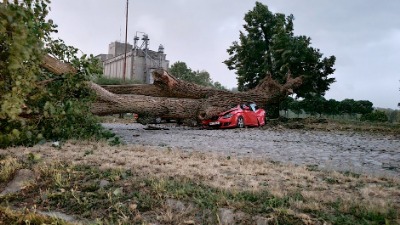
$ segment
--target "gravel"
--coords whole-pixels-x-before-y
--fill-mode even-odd
[[[111,130],[124,140],[128,144],[177,148],[188,151],[215,152],[231,156],[257,158],[298,165],[305,165],[322,169],[336,170],[377,175],[400,176],[400,141],[397,137],[377,134],[331,131],[297,130],[265,128],[253,128],[218,130],[209,130],[186,127],[170,124],[156,125],[161,130],[153,129],[144,129],[148,127],[135,123],[129,124],[106,123],[102,125]]]

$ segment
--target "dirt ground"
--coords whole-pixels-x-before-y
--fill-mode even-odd
[[[203,130],[195,128],[180,127],[170,124],[159,125],[156,129],[144,129],[148,127],[137,124],[114,124],[103,124],[122,137],[128,145],[110,146],[106,142],[78,141],[69,141],[56,146],[49,143],[27,147],[0,149],[0,154],[6,161],[9,157],[24,162],[38,162],[33,171],[46,171],[56,162],[74,165],[82,165],[98,168],[102,171],[109,169],[129,171],[134,178],[155,178],[156,195],[161,196],[165,191],[164,187],[167,182],[173,180],[186,180],[235,193],[246,191],[253,193],[267,191],[276,199],[289,198],[286,213],[300,219],[306,224],[322,224],[315,214],[306,212],[320,212],[329,215],[333,206],[337,204],[338,217],[352,213],[354,208],[360,208],[371,215],[380,214],[389,216],[388,212],[395,212],[392,217],[393,224],[400,224],[397,215],[400,205],[399,157],[400,141],[396,136],[336,131],[334,132],[302,130],[291,130],[284,128],[258,128],[223,130]],[[118,176],[110,182],[115,186],[129,190],[129,181]],[[359,174],[330,170],[336,165],[341,171],[361,170],[369,173]],[[28,199],[19,204],[30,208],[29,202],[35,202]],[[51,176],[56,182],[61,176],[59,171]],[[6,183],[0,183],[0,190],[4,189]],[[389,168],[383,167],[388,163],[395,166]],[[62,173],[77,173],[68,169]],[[300,200],[289,196],[301,196]],[[370,174],[384,174],[384,176],[375,176]],[[170,215],[163,211],[160,215]],[[328,171],[318,169],[327,167]],[[302,164],[297,166],[291,164]],[[79,190],[83,188],[76,186]]]
[[[144,147],[137,145],[127,145],[110,147],[105,143],[70,141],[57,148],[48,143],[31,147],[20,147],[0,150],[0,155],[8,155],[21,159],[31,156],[50,163],[57,161],[74,165],[85,165],[98,167],[102,169],[115,168],[134,170],[134,175],[140,177],[157,177],[161,179],[180,178],[186,178],[198,182],[202,182],[213,187],[232,190],[249,190],[254,191],[267,189],[275,197],[283,197],[300,190],[307,201],[296,203],[296,209],[307,210],[324,209],[324,204],[330,204],[340,199],[348,206],[355,204],[367,206],[373,210],[382,211],[393,208],[398,209],[400,203],[399,178],[389,178],[347,173],[339,173],[334,171],[326,172],[311,167],[301,166],[296,166],[247,157],[224,156],[216,152],[207,153],[191,150],[180,150],[165,146]],[[247,132],[257,132],[256,128]]]
[[[141,146],[163,147],[191,152],[215,153],[229,156],[248,157],[260,160],[275,161],[324,169],[346,171],[376,175],[395,176],[400,176],[400,137],[395,135],[387,135],[370,132],[308,130],[304,129],[288,129],[281,127],[273,127],[220,130],[208,130],[167,124],[157,125],[155,129],[149,129],[145,126],[135,123],[104,123],[103,126],[111,130],[121,137],[125,143]]]

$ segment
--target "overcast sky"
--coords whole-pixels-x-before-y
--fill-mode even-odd
[[[325,96],[328,99],[332,98],[340,101],[346,98],[352,98],[356,100],[371,100],[375,107],[396,108],[400,98],[400,75],[399,71],[400,59],[400,1],[394,0],[335,0],[260,0],[274,13],[294,14],[294,30],[296,35],[305,35],[311,37],[313,47],[320,49],[324,56],[336,55],[337,60],[335,65],[336,71],[333,75],[337,80]],[[230,71],[222,62],[230,57],[225,50],[239,38],[239,30],[243,30],[244,15],[256,5],[254,0],[173,0],[163,1],[157,0],[129,0],[128,42],[132,44],[134,35],[138,31],[148,33],[150,40],[150,48],[157,51],[159,44],[163,45],[171,66],[175,61],[184,61],[192,70],[207,70],[214,81],[218,81],[228,88],[236,87],[237,83],[234,71]],[[52,0],[50,17],[57,24],[59,33],[55,36],[89,54],[107,53],[109,43],[115,41],[124,41],[126,0]]]

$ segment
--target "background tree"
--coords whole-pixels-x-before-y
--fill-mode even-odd
[[[354,115],[356,112],[355,108],[356,102],[355,103],[354,99],[345,99],[341,101],[339,106],[339,110],[341,114],[345,114]]]
[[[325,59],[318,49],[311,47],[311,38],[304,36],[295,36],[293,32],[293,23],[294,19],[293,15],[286,16],[280,13],[275,14],[270,11],[267,6],[257,1],[256,6],[244,16],[245,23],[244,28],[245,32],[240,31],[239,42],[234,41],[231,47],[226,50],[231,57],[224,62],[230,70],[235,70],[237,75],[238,86],[241,91],[253,88],[268,74],[281,83],[284,83],[286,75],[290,70],[294,77],[303,76],[303,84],[294,90],[297,97],[305,97],[310,94],[323,96],[330,86],[336,79],[327,77],[334,72],[333,66],[336,59],[333,55]],[[271,105],[267,108],[278,108]],[[278,116],[277,111],[273,115]]]
[[[280,103],[281,109],[286,109],[287,108],[292,111],[298,115],[304,111],[308,114],[313,115],[318,114],[321,118],[323,114],[334,117],[337,115],[341,115],[348,114],[354,118],[358,114],[362,116],[373,112],[373,106],[372,102],[365,100],[356,101],[353,99],[345,99],[340,102],[334,99],[326,100],[324,97],[316,95],[317,96],[309,96],[301,100],[293,100],[286,99]],[[395,120],[395,115],[391,116],[394,118],[393,121]],[[390,111],[386,113],[390,116]]]
[[[373,107],[373,103],[367,100],[360,100],[355,102],[355,109],[356,113],[363,114],[361,115],[367,114],[373,112],[374,108]]]
[[[310,96],[306,98],[302,101],[303,110],[307,113],[314,115],[318,114],[321,117],[323,113],[327,112],[326,111],[325,108],[326,104],[326,100],[324,97],[317,95],[315,96]]]
[[[177,78],[186,81],[200,85],[208,87],[212,87],[218,89],[225,90],[227,89],[218,82],[213,82],[208,72],[204,70],[198,71],[200,70],[194,71],[190,68],[189,68],[185,62],[178,61],[171,65],[169,72]]]
[[[280,106],[279,106],[282,111],[283,109],[285,113],[285,117],[288,117],[288,112],[290,108],[291,103],[294,101],[296,101],[291,97],[289,96],[284,99],[284,100],[280,102]]]
[[[196,70],[198,71],[193,71],[193,83],[195,83],[204,86],[213,86],[213,82],[211,78],[210,79],[210,74],[206,71],[204,70],[200,71]]]
[[[225,90],[227,89],[219,82],[217,81],[213,83],[213,85],[216,89]]]
[[[399,110],[392,110],[386,113],[389,114],[388,117],[389,122],[394,123],[398,121],[399,120],[399,116],[400,112]]]
[[[378,110],[376,110],[376,111],[362,115],[360,119],[362,121],[380,122],[386,122],[388,121],[388,117],[385,112]]]
[[[289,109],[297,115],[298,118],[299,116],[299,115],[303,113],[303,107],[301,102],[297,100],[295,100],[289,103]]]
[[[325,106],[325,113],[330,116],[335,117],[335,115],[339,115],[340,112],[339,109],[340,102],[336,101],[338,100],[332,99],[328,99],[330,100],[326,101]]]
[[[194,75],[193,71],[189,68],[185,62],[178,61],[171,65],[170,69],[169,67],[169,72],[175,76],[176,78],[190,82],[194,80]]]
[[[370,113],[373,111],[373,103],[367,100],[362,100],[356,101],[353,99],[345,99],[341,101],[339,105],[339,110],[341,114],[349,114],[349,115],[354,117],[356,113],[357,114],[361,114],[362,115]]]

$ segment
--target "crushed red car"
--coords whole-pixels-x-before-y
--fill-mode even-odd
[[[254,103],[246,103],[242,104],[239,104],[233,107],[229,110],[221,113],[219,115],[207,120],[203,120],[202,123],[203,127],[227,128],[234,128],[236,127],[241,128],[249,126],[256,127],[265,125],[265,110],[260,108]]]

